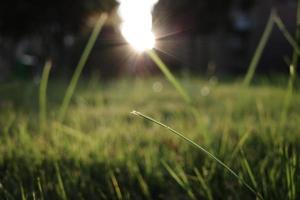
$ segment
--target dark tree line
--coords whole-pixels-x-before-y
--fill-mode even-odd
[[[0,36],[19,37],[33,33],[44,34],[64,32],[65,33],[77,33],[81,28],[86,17],[93,12],[108,11],[114,8],[117,4],[116,0],[53,0],[49,1],[33,0],[2,0],[0,3]],[[220,24],[224,24],[228,18],[228,10],[233,4],[237,4],[244,9],[247,9],[253,5],[255,0],[168,0],[160,0],[155,9],[154,15],[161,21],[167,20],[169,25],[173,25],[180,24],[183,28],[191,30],[198,33],[207,33],[212,31]]]
[[[56,61],[57,66],[68,65],[61,60],[66,59],[65,52],[70,51],[65,49],[64,39],[69,35],[75,36],[79,34],[83,27],[85,26],[87,17],[95,13],[104,12],[108,12],[114,9],[118,4],[116,0],[53,0],[49,1],[33,0],[2,0],[0,3],[0,66],[1,64],[1,56],[6,58],[16,50],[12,48],[20,45],[20,41],[30,38],[28,43],[38,38],[41,42],[38,42],[41,47],[40,58],[42,64],[47,57],[49,57]],[[154,27],[168,32],[172,29],[188,33],[192,36],[202,34],[209,34],[213,32],[221,26],[227,26],[229,18],[229,11],[233,5],[237,5],[241,8],[246,10],[251,8],[256,0],[160,0],[155,7],[153,12],[154,16]],[[12,47],[9,52],[1,47]],[[13,64],[8,64],[8,66],[13,66]],[[13,63],[15,58],[12,57]]]
[[[30,66],[34,66],[31,71],[35,74],[40,73],[41,68],[46,59],[50,58],[54,63],[55,68],[61,67],[70,63],[68,56],[71,50],[66,48],[66,38],[70,37],[75,38],[79,36],[86,24],[86,18],[95,13],[108,12],[116,6],[117,2],[113,0],[52,0],[48,1],[36,0],[2,0],[0,3],[0,64],[0,68],[11,68],[12,71],[21,71],[19,73],[24,74],[24,70],[29,68],[22,65],[28,65],[23,58],[28,55],[33,59]]]
[[[41,34],[45,34],[53,32],[66,32],[75,33],[79,31],[83,24],[85,17],[91,13],[97,11],[108,11],[113,8],[117,3],[113,0],[53,0],[49,1],[33,0],[2,0],[0,3],[0,34],[9,37],[21,37],[25,35],[38,33]]]
[[[184,31],[188,31],[195,34],[205,34],[210,33],[215,30],[219,26],[226,25],[230,19],[230,10],[234,7],[247,12],[249,10],[253,7],[256,1],[254,0],[192,0],[160,0],[155,7],[154,12],[154,16],[158,26],[176,26],[180,28]]]
[[[219,62],[218,59],[224,65],[224,60],[221,55],[220,50],[227,51],[225,45],[225,40],[235,34],[238,39],[244,40],[248,40],[250,28],[245,28],[248,30],[241,30],[241,28],[236,26],[241,24],[241,21],[237,22],[242,17],[249,19],[250,13],[256,2],[255,0],[160,0],[154,10],[154,18],[155,28],[159,35],[163,37],[160,38],[162,45],[166,40],[166,45],[174,36],[176,41],[176,37],[182,35],[189,40],[187,50],[185,54],[188,59],[184,66],[188,66],[193,71],[205,71],[210,61]],[[170,52],[170,54],[177,54],[174,52]],[[176,47],[173,48],[176,51]]]

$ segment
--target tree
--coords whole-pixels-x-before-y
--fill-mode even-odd
[[[188,40],[186,46],[189,46],[184,57],[188,58],[185,64],[187,66],[192,70],[198,71],[201,70],[204,72],[209,63],[216,60],[216,57],[221,57],[219,52],[224,41],[225,34],[231,31],[232,22],[232,18],[231,14],[234,9],[238,9],[244,12],[252,7],[256,0],[183,0],[160,0],[154,9],[154,29],[158,36],[163,36],[162,40],[172,40],[172,37],[176,37],[182,35]],[[179,48],[172,48],[171,51],[175,51]],[[177,52],[169,52],[175,56]],[[181,51],[180,54],[184,54]]]
[[[64,32],[77,33],[81,28],[86,17],[91,13],[97,11],[108,11],[117,5],[114,0],[92,0],[88,1],[84,0],[50,0],[46,1],[36,0],[4,0],[0,2],[0,34],[9,37],[21,37],[30,34],[38,33],[39,34],[46,34],[58,32]]]
[[[118,3],[114,0],[50,0],[46,1],[36,0],[2,0],[0,3],[0,39],[5,38],[2,43],[6,43],[6,49],[0,49],[2,52],[9,51],[7,54],[13,55],[17,52],[20,45],[26,43],[30,46],[22,49],[28,49],[32,54],[32,46],[39,46],[39,50],[34,52],[35,56],[40,64],[37,65],[42,65],[47,58],[51,58],[56,66],[60,66],[65,64],[65,42],[66,36],[75,36],[79,34],[85,25],[86,20],[88,16],[94,13],[108,12],[114,8]],[[17,58],[12,56],[7,67],[14,67]]]

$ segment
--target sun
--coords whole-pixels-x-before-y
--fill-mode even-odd
[[[141,52],[154,48],[155,44],[155,37],[153,32],[146,30],[140,29],[137,27],[129,25],[125,25],[124,23],[124,25],[121,29],[122,34],[125,38],[127,42],[131,44],[131,45],[136,51]]]
[[[155,47],[155,36],[152,30],[152,15],[151,13],[153,6],[158,0],[120,0],[119,12],[122,22],[120,29],[122,34],[126,40],[136,51],[141,52],[151,49]]]

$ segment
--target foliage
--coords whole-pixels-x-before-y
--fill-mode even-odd
[[[54,0],[48,1],[32,0],[28,1],[18,0],[5,0],[0,2],[0,33],[8,37],[20,37],[29,34],[46,34],[59,32],[74,33],[78,32],[82,26],[86,16],[92,12],[99,11],[110,11],[117,3],[113,0],[92,0],[88,1],[82,0]]]
[[[160,0],[156,6],[154,12],[154,16],[159,22],[162,27],[167,26],[165,25],[174,26],[181,29],[179,31],[189,31],[193,33],[199,34],[206,34],[216,30],[220,26],[226,26],[229,20],[230,16],[230,10],[232,7],[236,7],[246,11],[252,8],[255,3],[255,0],[240,0],[242,1],[224,0],[221,1],[217,0],[184,0],[186,1],[178,0]]]

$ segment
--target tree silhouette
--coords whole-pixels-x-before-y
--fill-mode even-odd
[[[79,31],[83,24],[85,17],[91,13],[97,11],[107,11],[113,8],[117,3],[113,0],[92,0],[88,1],[84,0],[53,0],[49,1],[33,0],[2,0],[0,3],[0,34],[9,37],[17,37],[17,38],[31,34],[49,34],[63,32],[77,33]]]

